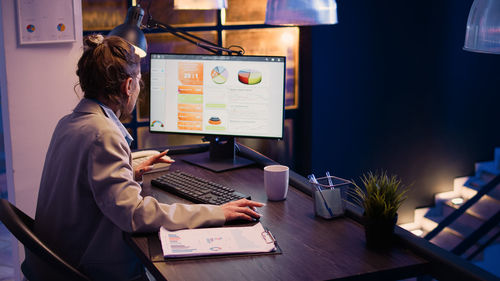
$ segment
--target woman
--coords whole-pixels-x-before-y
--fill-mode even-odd
[[[109,37],[105,39],[99,34],[84,38],[84,52],[78,63],[77,73],[84,96],[73,112],[60,120],[54,132],[47,154],[40,187],[35,220],[35,232],[56,252],[93,279],[98,280],[142,280],[144,273],[143,267],[122,238],[122,232],[157,232],[162,225],[170,230],[208,226],[219,226],[230,220],[259,218],[259,214],[252,209],[263,204],[243,199],[220,206],[209,205],[161,204],[153,198],[140,196],[141,187],[135,180],[155,162],[167,162],[164,152],[138,168],[134,175],[130,162],[130,143],[132,139],[118,119],[132,112],[139,94],[141,81],[140,59],[134,52],[133,46],[118,37]],[[35,258],[28,254],[27,266],[40,269]]]

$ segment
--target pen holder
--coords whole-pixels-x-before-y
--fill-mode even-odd
[[[345,189],[351,182],[347,180],[333,176],[329,176],[327,177],[317,178],[317,183],[310,182],[312,187],[312,196],[315,215],[326,219],[330,219],[344,215],[344,207]]]

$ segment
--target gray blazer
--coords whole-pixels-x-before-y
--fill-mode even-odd
[[[73,112],[60,120],[53,134],[46,158],[41,181],[35,217],[35,231],[43,240],[71,263],[97,280],[126,280],[135,276],[141,268],[137,258],[122,238],[122,231],[131,232],[157,232],[162,225],[170,230],[222,225],[225,219],[222,209],[214,205],[163,204],[148,196],[140,196],[141,186],[135,181],[130,162],[130,149],[125,139],[116,126],[104,113],[99,105],[92,100],[82,99]]]

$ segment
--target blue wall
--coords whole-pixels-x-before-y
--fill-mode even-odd
[[[437,192],[452,189],[453,178],[468,175],[473,172],[475,162],[493,160],[493,148],[500,145],[500,56],[471,53],[462,50],[465,29],[469,8],[473,1],[441,0],[400,1],[394,0],[337,0],[339,24],[332,26],[320,26],[312,28],[312,160],[312,172],[321,174],[328,170],[342,177],[358,180],[360,175],[366,171],[381,169],[400,176],[406,183],[413,183],[412,193],[400,213],[400,223],[412,220],[414,207],[432,204],[432,195]]]

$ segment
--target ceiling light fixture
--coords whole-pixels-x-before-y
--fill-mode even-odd
[[[465,40],[463,49],[467,51],[492,54],[500,54],[500,1],[496,0],[474,0],[469,13],[466,30]]]

